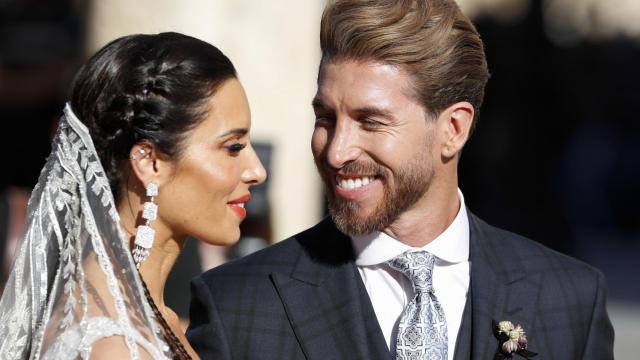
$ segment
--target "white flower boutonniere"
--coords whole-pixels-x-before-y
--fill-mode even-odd
[[[529,359],[537,355],[537,353],[527,350],[528,342],[527,336],[522,326],[517,324],[515,325],[509,321],[501,321],[497,324],[494,320],[494,331],[495,335],[499,341],[499,348],[494,359],[495,360],[511,359],[515,353],[526,359]]]

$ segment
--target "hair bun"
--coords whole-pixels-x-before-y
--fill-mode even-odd
[[[127,94],[121,94],[114,97],[107,109],[101,113],[96,118],[96,129],[99,134],[98,138],[100,138],[106,143],[112,143],[111,147],[114,151],[115,155],[122,158],[126,158],[128,149],[124,146],[119,145],[131,144],[135,133],[133,125],[136,114],[140,105],[138,100],[135,96]],[[124,153],[119,154],[120,150]]]

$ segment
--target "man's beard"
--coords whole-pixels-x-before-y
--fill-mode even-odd
[[[368,234],[377,231],[382,231],[393,223],[402,214],[414,205],[428,190],[434,175],[434,171],[431,163],[427,157],[425,151],[401,168],[395,173],[394,186],[390,186],[387,175],[384,171],[383,167],[376,163],[350,162],[340,169],[347,173],[369,175],[375,175],[376,179],[381,181],[383,186],[383,195],[376,207],[365,219],[358,216],[364,210],[354,201],[350,201],[337,196],[333,187],[335,180],[328,178],[329,176],[323,166],[316,161],[316,165],[326,187],[329,205],[329,213],[338,229],[346,234],[358,236]]]

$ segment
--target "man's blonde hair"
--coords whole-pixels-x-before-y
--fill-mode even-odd
[[[489,76],[482,40],[474,26],[453,0],[335,0],[329,2],[322,16],[320,38],[322,57],[321,70],[324,63],[335,60],[371,60],[399,66],[410,74],[413,80],[410,89],[416,98],[434,118],[442,111],[456,102],[467,101],[473,105],[476,114],[474,124],[483,99],[485,86]]]

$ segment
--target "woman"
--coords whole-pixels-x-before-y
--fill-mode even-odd
[[[249,143],[250,114],[246,97],[232,64],[217,48],[196,39],[173,32],[155,35],[134,35],[115,40],[96,53],[75,77],[70,104],[66,108],[49,157],[30,200],[27,234],[17,254],[13,270],[0,303],[0,355],[7,358],[73,359],[78,358],[197,358],[180,330],[178,318],[163,302],[164,283],[188,234],[210,244],[229,245],[238,240],[240,223],[245,215],[244,205],[250,198],[249,187],[265,180],[265,171]]]

